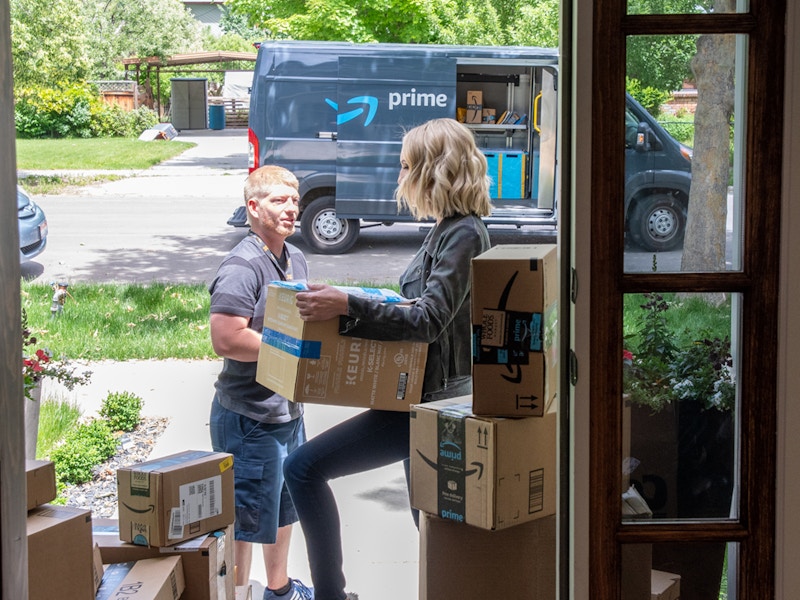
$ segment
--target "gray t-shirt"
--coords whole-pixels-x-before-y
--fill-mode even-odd
[[[272,281],[291,279],[304,281],[308,279],[308,269],[306,261],[300,250],[286,242],[284,256],[288,255],[288,263],[281,268],[276,259],[264,249],[261,240],[251,233],[236,246],[222,262],[209,288],[211,296],[210,312],[236,315],[248,318],[250,328],[261,334],[263,327],[263,318],[268,284]],[[222,406],[234,412],[264,423],[285,423],[303,415],[302,404],[291,402],[255,381],[257,363],[225,358],[222,370],[215,384],[217,398]]]

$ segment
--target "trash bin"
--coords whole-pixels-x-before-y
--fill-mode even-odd
[[[224,105],[220,104],[213,104],[208,107],[209,115],[209,128],[213,130],[221,130],[225,129],[225,114]]]

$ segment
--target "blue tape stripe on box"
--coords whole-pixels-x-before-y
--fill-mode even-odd
[[[298,339],[265,327],[262,334],[262,343],[269,345],[289,354],[301,358],[307,358],[316,359],[320,358],[321,352],[321,341],[306,341]]]

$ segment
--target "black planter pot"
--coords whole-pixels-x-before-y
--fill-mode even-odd
[[[735,422],[733,413],[703,407],[698,401],[680,401],[655,414],[647,407],[631,406],[630,454],[639,464],[631,479],[650,506],[656,519],[716,519],[729,517],[734,487],[735,466],[734,445]],[[681,575],[681,600],[718,600],[726,547],[725,543],[653,544],[653,568]]]

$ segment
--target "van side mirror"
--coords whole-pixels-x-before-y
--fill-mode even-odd
[[[636,137],[635,150],[642,153],[647,152],[654,151],[663,149],[659,138],[653,131],[649,124],[645,122],[640,122],[638,128]]]

